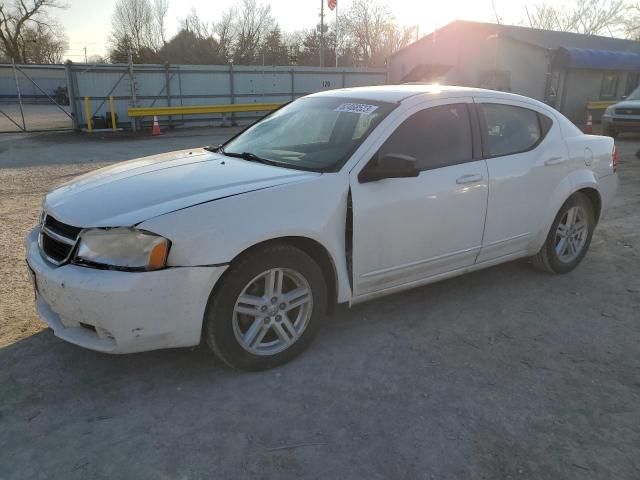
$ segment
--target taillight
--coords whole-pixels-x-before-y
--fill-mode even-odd
[[[612,167],[614,174],[617,170],[619,159],[618,151],[616,146],[614,143],[614,146],[612,154]]]

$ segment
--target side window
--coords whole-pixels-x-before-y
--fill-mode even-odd
[[[618,82],[618,74],[611,72],[605,72],[603,75],[600,98],[603,99],[616,99],[616,94]]]
[[[486,136],[488,140],[489,156],[500,156],[524,152],[530,150],[538,144],[551,127],[551,120],[547,116],[544,122],[540,120],[537,112],[525,108],[500,104],[482,104],[482,109],[486,122]]]
[[[428,108],[416,113],[403,122],[390,136],[378,152],[383,155],[390,153],[408,155],[415,158],[417,167],[421,170],[428,170],[457,164],[472,160],[472,138],[470,120],[466,104],[451,104]]]

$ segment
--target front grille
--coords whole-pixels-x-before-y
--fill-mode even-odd
[[[615,110],[615,114],[622,115],[640,115],[640,108],[616,108]]]
[[[47,215],[44,223],[46,228],[62,236],[75,240],[82,229],[80,228],[65,224],[59,221],[53,217],[49,215]]]
[[[55,264],[59,265],[67,261],[71,255],[76,243],[79,233],[83,229],[65,224],[47,214],[41,227],[40,244],[42,251],[48,260]]]

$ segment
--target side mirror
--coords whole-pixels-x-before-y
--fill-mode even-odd
[[[625,100],[627,97],[627,95],[622,95],[621,98],[621,100]]]
[[[387,153],[383,155],[378,154],[377,161],[370,162],[360,173],[358,177],[360,183],[366,183],[380,180],[388,178],[401,178],[416,177],[420,174],[420,170],[416,167],[416,158],[408,155],[397,153]]]

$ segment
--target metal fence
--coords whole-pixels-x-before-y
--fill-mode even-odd
[[[63,65],[15,65],[0,65],[0,132],[30,131],[73,128],[72,117],[68,104],[68,97],[66,91],[67,81]]]
[[[35,122],[41,127],[46,121],[44,114],[33,118],[28,114],[22,123],[15,109],[7,115],[7,105],[20,104],[25,111],[36,102],[54,112],[64,115],[63,110],[69,111],[68,128],[80,129],[88,125],[84,97],[88,97],[89,113],[95,124],[110,123],[111,96],[117,117],[117,127],[140,129],[140,120],[129,118],[126,111],[131,107],[212,105],[286,102],[317,91],[347,87],[386,84],[386,69],[245,66],[223,65],[204,66],[188,65],[134,65],[82,64],[68,63],[64,65],[40,67],[0,65],[0,121],[4,118],[10,129],[1,122],[0,131],[32,130]],[[264,112],[246,112],[229,115],[215,114],[163,117],[159,119],[176,127],[191,124],[210,125],[217,122],[243,122],[262,116]],[[65,105],[59,86],[67,91],[69,106]],[[57,122],[51,122],[51,128],[57,128]],[[6,118],[16,120],[12,126]]]

